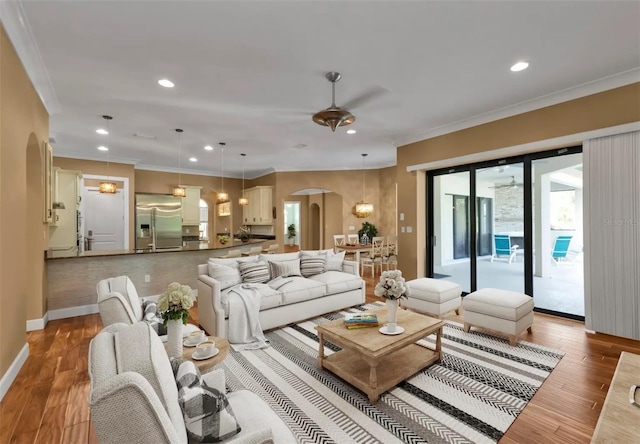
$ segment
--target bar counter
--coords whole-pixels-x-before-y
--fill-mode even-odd
[[[231,249],[247,250],[256,245],[274,241],[263,239],[252,239],[245,243],[235,242],[229,246],[199,249],[183,249],[179,251],[162,251],[138,253],[132,251],[108,252],[91,251],[81,256],[48,259],[45,261],[48,285],[47,300],[47,311],[72,309],[65,313],[84,314],[97,312],[97,300],[96,285],[101,279],[123,275],[129,276],[133,282],[140,297],[162,294],[170,282],[177,282],[188,285],[195,290],[197,286],[197,265],[206,263],[208,258],[224,256]]]

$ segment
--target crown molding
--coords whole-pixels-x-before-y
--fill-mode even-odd
[[[0,3],[0,19],[13,46],[47,112],[51,115],[61,112],[62,108],[52,83],[41,56],[40,52],[21,4],[20,0],[2,0]]]
[[[471,117],[463,120],[399,138],[394,140],[394,144],[399,147],[412,143],[465,129],[549,106],[595,94],[634,83],[640,82],[640,67],[624,72],[586,83],[513,105]]]

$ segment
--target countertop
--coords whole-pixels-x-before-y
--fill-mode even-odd
[[[210,250],[226,250],[254,244],[261,244],[269,240],[267,239],[259,239],[255,238],[243,243],[243,242],[234,239],[234,241],[224,246],[210,246],[212,243],[201,242],[198,247],[182,247],[152,251],[148,250],[95,250],[85,251],[76,256],[62,257],[49,257],[50,251],[45,251],[45,260],[51,260],[89,257],[128,255],[151,254],[158,254],[176,252],[180,252]]]

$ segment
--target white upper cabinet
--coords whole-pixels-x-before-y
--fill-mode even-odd
[[[199,225],[200,221],[200,191],[202,187],[196,186],[183,186],[186,190],[186,196],[182,200],[182,225]]]
[[[273,225],[272,210],[273,204],[272,195],[273,187],[269,186],[259,186],[245,190],[245,196],[249,201],[248,205],[243,207],[243,224],[250,225]]]

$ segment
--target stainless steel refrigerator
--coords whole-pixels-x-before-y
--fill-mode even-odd
[[[135,194],[136,206],[136,250],[149,250],[153,251],[165,249],[172,249],[181,248],[182,244],[182,216],[181,211],[182,199],[168,195],[146,194]]]

